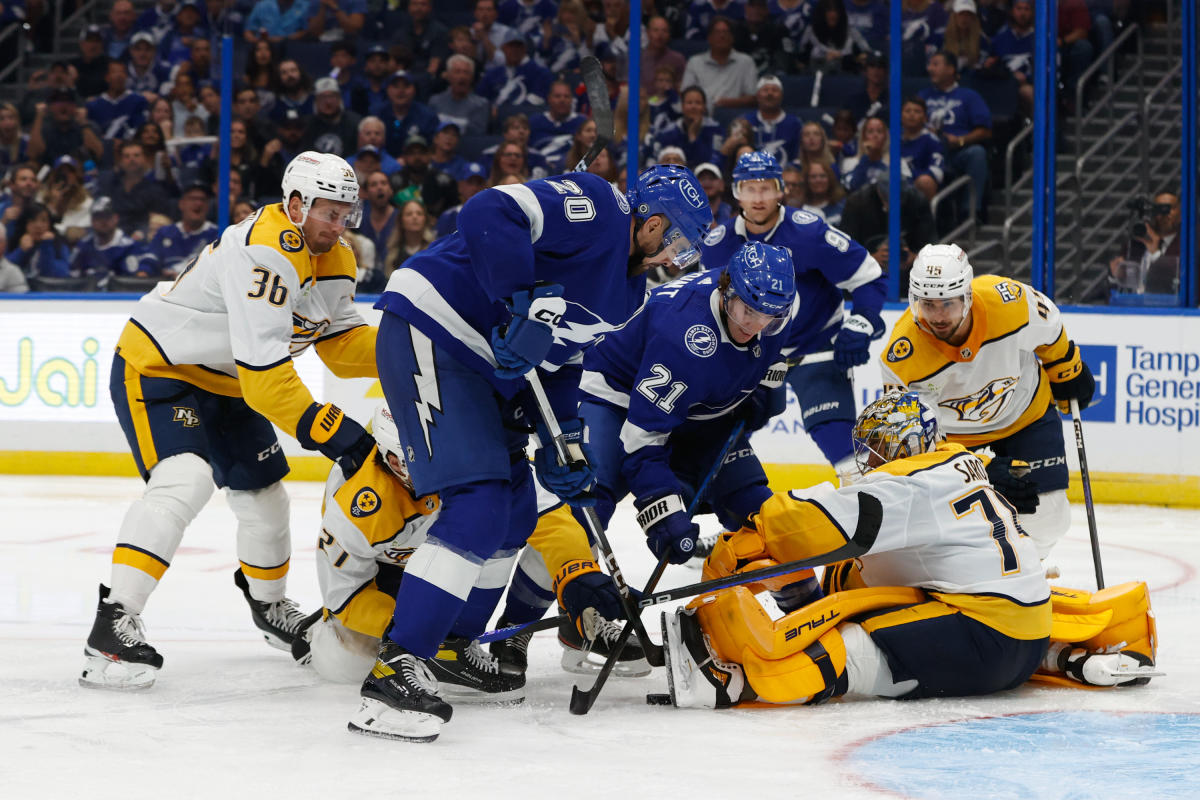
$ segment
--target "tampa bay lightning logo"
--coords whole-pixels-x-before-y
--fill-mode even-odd
[[[625,194],[618,189],[615,184],[609,184],[612,191],[619,207],[622,213],[628,215],[631,210],[628,199]]]
[[[681,191],[684,197],[691,205],[697,209],[703,209],[708,202],[698,189],[693,181],[686,179],[681,179],[679,182]]]
[[[791,216],[792,222],[799,225],[809,224],[818,220],[818,216],[810,212],[802,210],[795,210]]]
[[[725,236],[726,230],[725,226],[721,225],[714,228],[706,235],[703,241],[704,245],[711,246],[718,244]]]
[[[708,357],[715,353],[718,345],[718,339],[715,331],[706,325],[698,324],[690,327],[684,334],[686,348],[692,353],[700,357]]]

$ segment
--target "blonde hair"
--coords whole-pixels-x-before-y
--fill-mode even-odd
[[[980,55],[980,41],[982,30],[980,20],[977,14],[971,14],[970,23],[966,32],[961,32],[956,21],[958,12],[953,12],[953,18],[945,27],[943,50],[956,57],[958,70],[973,68],[979,63]]]
[[[884,164],[890,164],[890,131],[886,122],[883,118],[876,116],[872,116],[864,119],[859,129],[857,137],[858,145],[858,155],[861,159],[866,157],[864,146],[867,126],[872,122],[877,122],[883,126],[885,136],[880,161]]]
[[[824,164],[832,165],[834,160],[832,148],[829,143],[829,139],[823,125],[814,121],[808,121],[802,127],[800,133],[800,162],[803,169],[807,172],[807,166],[815,161]],[[811,154],[803,148],[803,133],[810,128],[814,128],[820,133],[822,146],[818,154]]]

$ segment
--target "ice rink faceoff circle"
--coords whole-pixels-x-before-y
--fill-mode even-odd
[[[973,718],[900,729],[851,744],[840,754],[845,768],[863,784],[888,796],[927,800],[967,797],[1014,798],[1083,798],[1132,796],[1181,799],[1200,797],[1200,777],[1196,769],[1200,740],[1200,714],[1163,712],[1045,711]]]

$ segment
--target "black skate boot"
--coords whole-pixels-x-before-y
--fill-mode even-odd
[[[360,688],[360,706],[347,725],[350,731],[371,736],[418,742],[430,742],[436,740],[443,724],[451,719],[452,707],[437,695],[437,683],[423,661],[386,637],[380,645],[376,664]]]
[[[477,642],[459,637],[449,637],[443,642],[435,656],[424,661],[438,682],[442,695],[448,699],[471,703],[517,704],[524,701],[525,676],[501,670],[499,662],[493,655],[483,650]]]
[[[492,642],[489,646],[490,653],[499,663],[501,672],[513,675],[525,675],[528,665],[528,647],[533,634],[533,631],[524,631],[508,638]],[[507,627],[512,624],[501,618],[497,624],[497,628]]]
[[[84,650],[86,662],[78,683],[83,687],[123,690],[140,690],[152,686],[164,659],[144,638],[145,634],[140,615],[130,612],[121,603],[105,602],[110,592],[108,586],[100,585],[98,606],[95,620]]]
[[[251,596],[247,579],[240,567],[234,573],[235,584],[242,592],[251,610],[254,624],[262,633],[267,643],[275,648],[291,652],[293,642],[299,637],[313,624],[321,618],[321,609],[306,616],[299,608],[296,602],[287,598],[270,603],[259,601]]]
[[[599,672],[620,636],[624,623],[613,622],[597,614],[593,617],[595,630],[593,641],[586,641],[569,618],[565,618],[558,626],[558,639],[563,648],[561,665],[564,670],[576,674],[594,674]],[[643,648],[636,634],[630,634],[612,670],[613,675],[623,677],[640,677],[651,673],[651,667],[646,659]]]

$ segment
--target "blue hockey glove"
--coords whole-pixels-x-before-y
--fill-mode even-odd
[[[559,285],[542,285],[530,290],[515,292],[509,308],[513,317],[506,327],[497,325],[492,331],[491,344],[498,366],[495,371],[498,377],[508,379],[518,378],[533,369],[545,359],[553,344],[553,331],[565,312],[566,304],[562,297],[563,288]]]
[[[586,439],[586,430],[581,419],[576,418],[562,421],[560,425],[571,461],[567,466],[560,463],[550,434],[544,426],[538,424],[538,434],[542,444],[534,453],[535,475],[543,487],[570,505],[577,507],[591,506],[595,504],[595,499],[590,493],[596,482],[596,476],[588,461],[589,451]]]
[[[1027,477],[1031,467],[1027,462],[1009,457],[993,457],[987,465],[987,474],[994,488],[1021,514],[1035,514],[1039,501],[1037,484]]]
[[[661,559],[665,554],[669,562],[676,564],[686,563],[692,556],[699,533],[699,527],[688,516],[681,497],[677,494],[662,493],[637,499],[635,505],[638,510],[636,518],[646,534],[648,546],[654,555]]]
[[[786,404],[786,390],[781,386],[772,388],[760,385],[734,409],[734,418],[745,423],[745,430],[747,434],[761,429],[775,416],[783,412]]]
[[[584,613],[589,607],[610,621],[624,618],[617,587],[611,577],[600,571],[595,562],[590,560],[572,559],[563,565],[554,577],[553,586],[559,603],[567,613],[579,633],[586,638],[590,638],[584,622]]]
[[[347,477],[355,473],[365,462],[375,444],[375,439],[357,422],[344,414],[340,408],[332,403],[322,404],[314,402],[302,415],[297,425],[296,438],[304,448],[319,451],[328,458],[337,462]]]
[[[883,321],[875,312],[865,311],[861,313],[852,313],[843,320],[843,324],[834,341],[834,361],[838,368],[846,370],[866,363],[869,359],[869,346],[871,341],[881,335],[884,329]]]
[[[1070,379],[1055,383],[1052,378],[1050,385],[1052,394],[1060,411],[1064,414],[1070,414],[1070,399],[1076,399],[1081,410],[1088,408],[1095,392],[1095,381],[1086,363],[1081,360],[1080,364],[1081,368],[1080,372]]]

